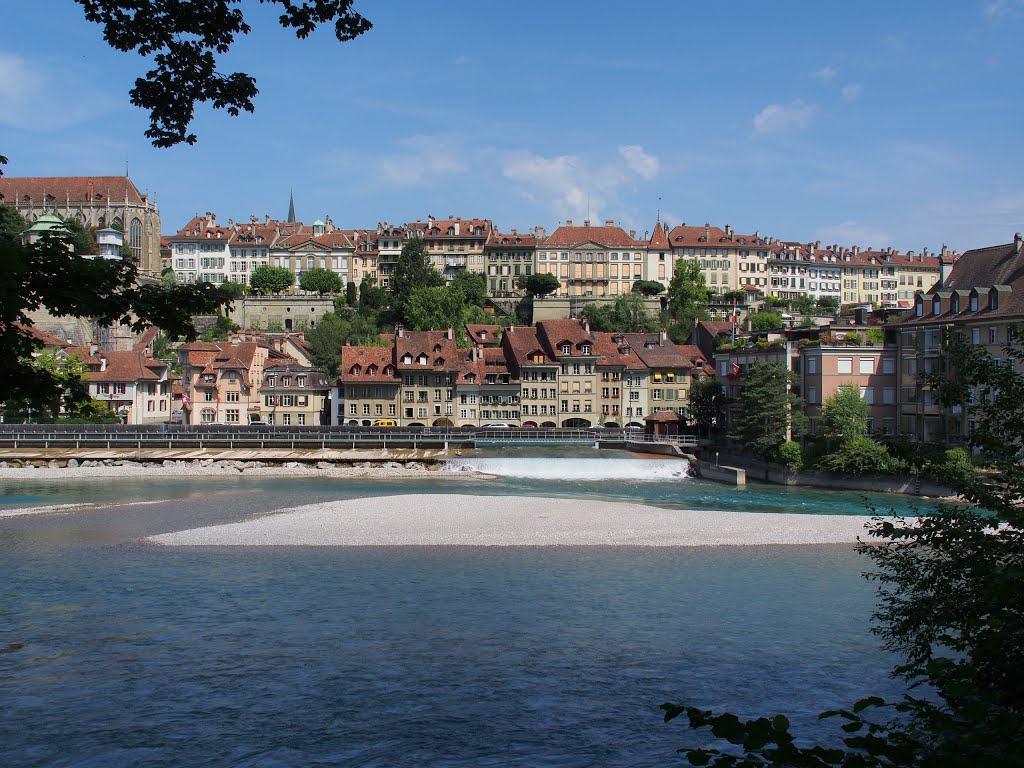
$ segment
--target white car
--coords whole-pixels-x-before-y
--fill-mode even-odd
[[[504,422],[490,422],[482,425],[481,429],[510,429],[514,427],[511,424]]]

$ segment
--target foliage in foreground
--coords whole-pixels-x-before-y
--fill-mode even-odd
[[[985,450],[999,473],[978,474],[957,453],[946,457],[960,467],[962,474],[949,478],[958,492],[979,507],[938,508],[917,518],[875,516],[868,537],[858,548],[874,567],[866,576],[879,584],[874,631],[902,660],[892,673],[907,680],[910,691],[895,703],[868,696],[849,707],[821,713],[820,717],[841,720],[840,733],[830,745],[810,745],[792,735],[786,716],[743,720],[734,715],[671,703],[662,705],[666,721],[685,716],[690,727],[707,737],[703,744],[680,749],[691,765],[743,767],[804,766],[811,768],[946,768],[1024,765],[1024,601],[1024,473],[1019,462],[1024,446],[1024,375],[979,349],[956,344],[947,348],[948,369],[941,367],[929,382],[944,404],[963,406],[977,423],[970,444]],[[1007,349],[1004,354],[1015,361],[1024,357],[1020,351]],[[966,393],[975,392],[972,405]]]
[[[737,442],[766,459],[770,459],[782,444],[803,434],[806,424],[801,398],[793,395],[790,388],[796,381],[796,376],[780,361],[759,361],[750,367],[745,378],[745,385],[740,397],[742,409],[736,423],[733,435]]]

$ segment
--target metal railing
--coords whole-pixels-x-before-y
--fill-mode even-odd
[[[413,428],[225,426],[220,425],[198,426],[166,425],[141,426],[99,425],[6,425],[0,425],[0,448],[151,449],[291,449],[295,450],[342,449],[471,447],[477,445],[524,444],[587,444],[623,446],[627,443],[667,443],[687,447],[697,446],[697,439],[691,435],[666,436],[648,435],[639,430],[601,429],[521,428],[486,429],[480,428]]]

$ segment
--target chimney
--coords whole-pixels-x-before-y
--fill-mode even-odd
[[[265,224],[269,224],[270,219],[269,214],[265,214]]]
[[[729,223],[725,224],[725,232],[727,236],[728,236],[732,235],[732,231],[731,226]]]
[[[662,328],[659,335],[659,343],[662,345],[666,345],[668,341],[667,330],[668,329]]]
[[[605,222],[605,226],[609,227],[614,226],[614,220],[612,219],[606,219]]]
[[[230,344],[233,346],[238,346],[240,342],[239,334],[233,333],[230,338]]]
[[[450,340],[454,340],[454,333],[453,328],[449,327],[446,332],[446,338]]]
[[[1020,255],[1024,246],[1024,240],[1021,233],[1017,232],[1014,236],[1014,240],[1015,254]]]
[[[583,223],[583,226],[586,227],[590,227],[590,221],[589,219],[585,219]]]
[[[566,219],[565,222],[565,226],[569,227],[573,226],[573,220],[571,219]]]
[[[629,232],[631,239],[635,239],[636,233],[636,231],[632,229]]]
[[[108,361],[105,355],[100,355],[100,370],[101,372],[106,370]]]
[[[588,334],[590,333],[590,329],[589,322],[585,319],[583,320],[582,321],[582,327],[585,333]]]

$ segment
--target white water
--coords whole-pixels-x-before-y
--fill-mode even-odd
[[[586,481],[614,480],[635,481],[660,481],[686,478],[690,464],[684,459],[654,459],[540,458],[525,458],[477,457],[475,458],[451,459],[445,462],[443,470],[451,472],[473,471],[495,476],[547,480]]]

